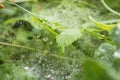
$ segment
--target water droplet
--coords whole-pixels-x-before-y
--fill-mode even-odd
[[[120,52],[119,51],[115,51],[114,54],[115,59],[116,58],[120,58]]]

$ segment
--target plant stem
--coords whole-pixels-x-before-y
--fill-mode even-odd
[[[30,50],[37,50],[37,49],[24,46],[12,44],[8,43],[0,42],[1,45],[4,45],[13,47],[22,48]]]
[[[107,5],[104,0],[101,0],[101,1],[105,8],[114,14],[118,15],[119,17],[120,15],[120,13],[114,10]]]

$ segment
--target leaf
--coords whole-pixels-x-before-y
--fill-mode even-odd
[[[94,55],[96,56],[94,57],[99,57],[99,58],[104,56],[108,57],[106,58],[112,57],[113,54],[115,50],[115,46],[111,45],[113,44],[106,43],[102,43],[98,49],[96,50]],[[103,58],[102,57],[102,59],[103,59]]]
[[[119,42],[120,38],[120,25],[119,23],[116,27],[116,28],[113,29],[110,33],[110,35],[112,39],[116,45],[119,50],[120,48],[120,40]]]
[[[93,59],[89,58],[90,59],[86,58],[85,59],[83,62],[83,65],[84,73],[86,77],[86,79],[84,80],[117,80],[115,79],[114,79],[113,75],[109,69],[109,71],[105,69],[105,66],[104,68],[105,65],[103,65]]]
[[[91,20],[95,23],[97,27],[103,30],[110,31],[114,28],[116,27],[114,23],[114,25],[107,25],[102,23],[95,20],[90,16],[89,15],[90,20]]]
[[[16,22],[16,21],[21,20],[26,20],[23,18],[11,18],[7,20],[3,23],[6,25],[9,25]]]
[[[107,64],[111,66],[112,64],[113,58],[113,54],[116,49],[115,46],[111,45],[113,44],[106,43],[102,43],[99,48],[95,51],[94,56],[94,57],[100,61],[105,62],[103,63]]]
[[[81,37],[81,33],[79,29],[68,29],[66,30],[57,36],[56,40],[58,44],[58,46],[63,47],[69,46],[70,45],[75,41]]]
[[[55,23],[52,23],[47,20],[44,19],[35,14],[34,14],[26,9],[22,7],[15,3],[14,4],[14,5],[25,11],[31,15],[32,16],[34,17],[32,19],[46,29],[56,36],[59,34],[53,30],[55,29],[52,29],[52,25],[55,25]]]

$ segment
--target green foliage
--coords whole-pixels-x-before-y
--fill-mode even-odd
[[[70,0],[69,2],[66,0],[16,0],[15,3],[11,0],[7,1],[3,0],[1,4],[5,6],[4,8],[0,9],[0,15],[1,13],[0,20],[0,79],[5,80],[119,80],[120,70],[120,46],[119,37],[120,39],[119,32],[119,16],[117,15],[115,10],[119,10],[119,3],[118,5],[119,0],[114,1],[106,0],[77,0]],[[89,17],[90,15],[96,18]],[[110,10],[109,14],[107,10]]]
[[[114,53],[116,49],[114,48],[116,47],[108,43],[102,43],[98,49],[99,50],[96,50],[94,54],[95,58],[106,64],[106,63],[110,63],[107,65],[112,65],[113,63],[112,64],[113,61],[113,57],[114,59],[113,54]]]
[[[93,59],[85,59],[83,65],[84,69],[83,67],[84,71],[84,73],[86,77],[86,79],[84,80],[117,80],[112,76],[114,75],[110,75],[112,74],[106,70],[104,66],[104,65],[101,64]]]
[[[7,63],[9,64],[4,64],[0,65],[0,78],[3,80],[35,80],[33,76],[25,72],[25,70],[19,68],[12,64],[11,64]]]
[[[120,28],[119,30],[120,25],[119,24],[115,27],[117,28],[114,28],[110,34],[111,34],[111,36],[117,47],[118,48],[120,48],[120,41],[119,43],[120,35]]]
[[[70,45],[74,42],[81,37],[81,33],[79,29],[68,29],[58,35],[56,39],[56,40],[58,44],[58,46],[63,47],[69,46]]]

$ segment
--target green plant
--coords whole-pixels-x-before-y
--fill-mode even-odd
[[[119,62],[120,58],[120,53],[119,46],[120,48],[119,37],[119,21],[120,23],[119,17],[119,13],[114,10],[112,5],[113,10],[107,5],[114,1],[108,1],[100,0],[102,1],[90,0],[92,1],[86,0],[82,1],[78,0],[71,0],[68,4],[68,0],[34,0],[36,1],[29,0],[17,1],[13,2],[10,0],[8,1],[2,1],[2,3],[5,7],[0,12],[1,16],[0,25],[0,76],[1,80],[28,80],[26,79],[33,80],[90,80],[119,80],[120,78],[118,76],[120,73],[120,66]],[[109,13],[106,10],[110,10],[109,11],[113,13]],[[104,7],[107,8],[105,11]],[[118,0],[114,2],[119,2]],[[103,6],[100,5],[103,4]],[[116,5],[115,8],[116,10]]]

